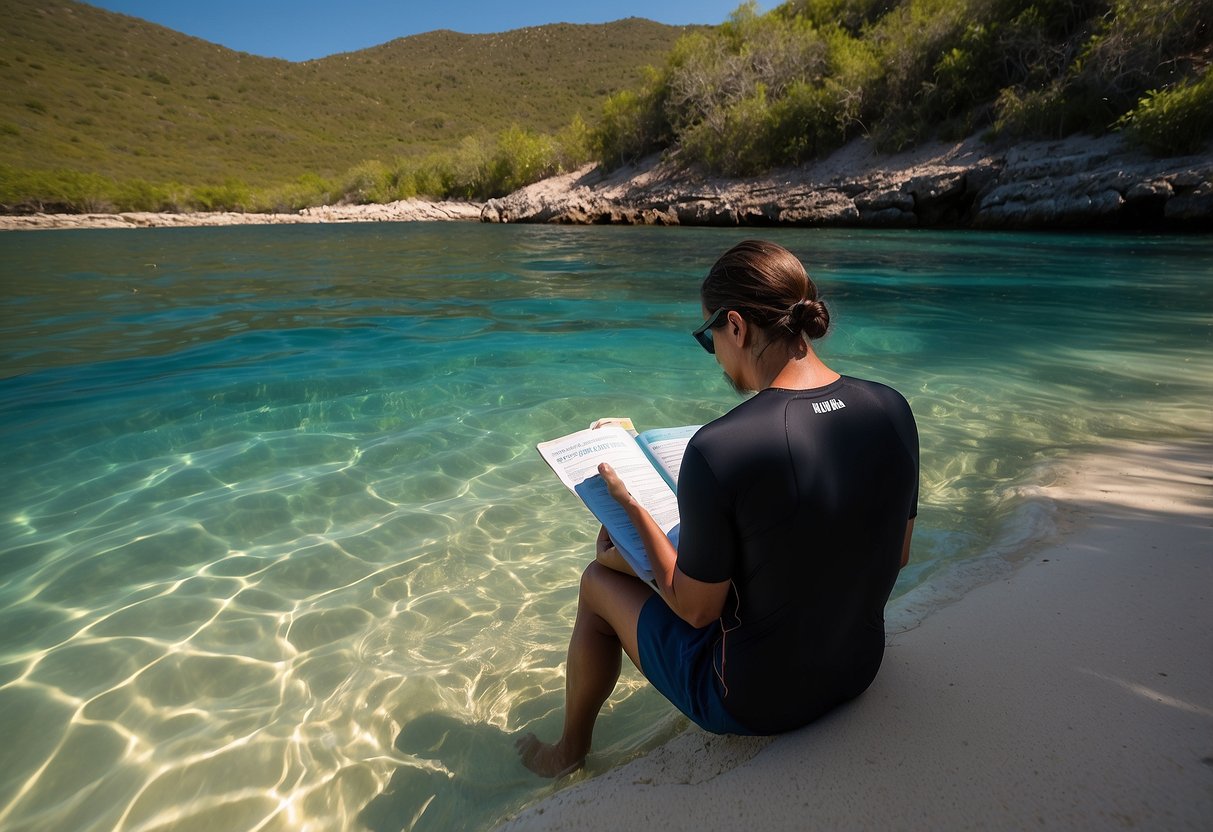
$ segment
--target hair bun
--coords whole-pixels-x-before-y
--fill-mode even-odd
[[[733,309],[765,335],[767,340],[796,341],[806,336],[811,339],[823,337],[829,325],[829,316],[825,306],[818,300],[818,290],[799,259],[784,247],[769,241],[748,240],[738,243],[718,258],[705,278],[700,289],[700,299],[705,309]]]
[[[792,306],[788,313],[788,327],[794,332],[802,332],[811,339],[818,339],[825,335],[829,326],[829,314],[825,306],[820,300],[812,299],[801,299]]]

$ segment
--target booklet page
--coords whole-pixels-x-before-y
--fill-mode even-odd
[[[701,426],[692,425],[680,427],[651,429],[639,435],[638,439],[669,484],[676,490],[682,459],[689,441]]]
[[[653,580],[642,540],[622,508],[610,495],[597,469],[602,461],[611,464],[632,495],[648,510],[662,530],[675,541],[678,513],[676,496],[629,433],[621,429],[608,427],[583,431],[537,445],[541,454],[565,484],[578,495],[610,534],[616,546],[643,580]]]

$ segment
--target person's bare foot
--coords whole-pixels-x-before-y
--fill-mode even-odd
[[[533,772],[543,777],[558,778],[570,773],[584,766],[585,755],[569,754],[557,744],[542,743],[533,733],[529,733],[517,740],[515,744],[523,765]]]

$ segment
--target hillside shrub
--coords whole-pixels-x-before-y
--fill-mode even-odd
[[[848,139],[854,131],[867,132],[867,125],[875,122],[879,115],[878,109],[875,105],[873,91],[883,69],[873,45],[841,29],[834,29],[823,32],[823,38],[827,44],[828,67],[826,76],[823,82],[832,87],[832,93],[838,104],[838,116]]]
[[[1118,123],[1129,139],[1159,156],[1182,155],[1196,153],[1208,146],[1213,137],[1213,65],[1198,78],[1186,81],[1168,89],[1151,90],[1140,99],[1136,107],[1121,118]]]
[[[777,126],[778,114],[770,110],[794,87],[801,88],[808,82],[820,82],[828,65],[830,47],[808,20],[773,15],[758,16],[753,2],[741,6],[716,33],[691,35],[680,40],[671,55],[665,77],[665,116],[688,161],[700,161],[719,171],[736,172],[768,166],[773,158],[769,148],[760,145],[770,138],[767,134]]]
[[[442,195],[450,198],[465,199],[475,199],[481,191],[483,184],[488,180],[490,168],[492,164],[492,149],[486,137],[482,135],[464,137],[452,156],[450,163],[443,171]]]
[[[655,90],[650,88],[638,93],[626,90],[609,96],[604,103],[600,121],[592,136],[592,145],[596,155],[607,170],[628,164],[662,147],[666,139],[665,118],[662,108],[662,96]]]
[[[849,122],[856,116],[847,107],[848,92],[832,78],[821,84],[799,82],[791,87],[783,98],[771,108],[771,162],[785,161],[797,164],[824,155],[841,146],[846,141]]]
[[[327,204],[335,199],[331,183],[314,173],[305,173],[292,182],[263,189],[254,195],[254,210],[278,213],[292,213],[308,207]]]
[[[189,208],[193,210],[206,211],[222,211],[245,212],[255,209],[253,193],[250,187],[242,181],[234,178],[230,178],[218,185],[206,185],[194,188],[189,197]]]
[[[773,112],[768,103],[765,86],[759,84],[752,94],[715,111],[709,117],[684,131],[682,138],[682,150],[691,159],[702,162],[712,169],[733,176],[749,175],[763,171],[772,164]]]
[[[112,191],[112,204],[114,209],[120,212],[133,211],[172,212],[187,210],[190,203],[189,190],[177,183],[154,183],[143,180],[130,180],[114,184]]]
[[[495,196],[501,196],[556,173],[559,168],[557,146],[555,140],[548,136],[523,130],[515,124],[498,135],[486,178],[476,189],[475,195],[483,199]]]
[[[835,26],[853,36],[858,36],[872,23],[876,21],[893,4],[888,0],[788,0],[770,13],[790,19],[798,17],[807,21],[820,30]]]
[[[593,131],[580,114],[576,114],[567,126],[560,130],[555,137],[557,163],[560,171],[571,171],[581,167],[594,158],[593,145]]]
[[[418,197],[437,199],[446,197],[445,184],[450,175],[449,171],[450,161],[449,156],[441,154],[434,154],[418,162],[410,163],[407,169],[407,180],[409,193],[403,198]]]
[[[1213,36],[1213,0],[1111,0],[1109,12],[1101,18],[1098,28],[1086,44],[1074,66],[1075,84],[1088,97],[1106,101],[1110,116],[1105,125],[1137,104],[1139,98],[1148,90],[1165,88],[1190,71],[1192,65],[1199,53],[1209,50]]]
[[[108,178],[95,174],[63,169],[43,170],[20,169],[6,165],[0,165],[0,206],[9,211],[20,210],[43,212],[97,212],[113,210],[115,183]]]
[[[872,83],[874,96],[883,105],[871,129],[878,149],[885,151],[898,151],[926,137],[935,121],[947,113],[948,90],[938,91],[937,67],[941,58],[963,42],[968,4],[965,0],[910,0],[893,8],[872,26],[866,38],[873,44],[883,74]]]
[[[388,187],[389,173],[388,167],[378,160],[366,160],[356,165],[347,172],[342,183],[340,200],[345,203],[362,204],[386,201]]]
[[[418,158],[397,159],[391,166],[376,160],[363,161],[346,172],[336,198],[345,203],[389,202],[412,198],[478,200],[499,197],[560,171],[579,166],[589,158],[588,143],[591,129],[578,116],[556,137],[526,130],[515,124],[492,137],[478,134],[465,137],[453,151],[437,152]]]
[[[1043,89],[1031,90],[1009,87],[1001,91],[994,105],[995,115],[993,134],[1017,139],[1032,138],[1059,138],[1073,131],[1081,121],[1072,114],[1072,104],[1067,98],[1063,84],[1055,80]]]

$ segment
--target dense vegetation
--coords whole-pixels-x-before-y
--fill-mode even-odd
[[[398,198],[416,193],[484,196],[543,172],[535,159],[552,166],[588,158],[587,126],[608,94],[642,83],[642,67],[662,61],[680,34],[695,30],[632,19],[599,26],[549,25],[493,35],[466,35],[444,30],[397,40],[366,50],[297,64],[240,53],[133,18],[67,0],[0,0],[0,203],[75,209],[292,208],[345,198]]]
[[[612,167],[655,151],[726,174],[744,175],[821,156],[861,134],[891,152],[930,138],[952,139],[979,133],[1011,140],[1119,130],[1160,156],[1201,151],[1213,136],[1213,0],[791,0],[763,15],[744,4],[721,27],[680,30],[636,19],[602,26],[547,26],[484,37],[438,31],[358,52],[298,64],[237,53],[148,23],[64,0],[42,3],[0,0],[0,206],[89,210],[289,210],[320,203],[386,201],[413,196],[487,198],[596,158]]]
[[[858,134],[872,137],[880,150],[896,151],[928,138],[958,138],[978,131],[1009,138],[1053,138],[1081,131],[1099,133],[1120,128],[1160,155],[1194,152],[1207,144],[1213,129],[1213,0],[790,0],[764,16],[745,4],[719,29],[682,38],[664,65],[641,88],[617,93],[607,101],[597,145],[607,163],[621,163],[660,148],[727,174],[748,174],[777,165],[797,163],[832,150]]]

